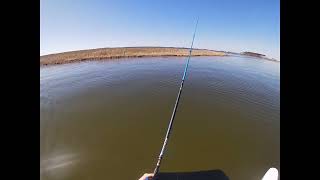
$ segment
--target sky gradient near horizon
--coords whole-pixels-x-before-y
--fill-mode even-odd
[[[280,4],[279,0],[106,0],[40,0],[40,55],[76,50],[109,47],[150,46],[189,47],[191,43],[195,24],[197,16],[199,21],[194,47],[201,48],[236,52],[251,51],[265,54],[269,57],[280,60]]]

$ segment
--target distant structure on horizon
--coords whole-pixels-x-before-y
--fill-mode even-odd
[[[266,55],[252,52],[243,52],[240,54],[244,55],[258,57],[262,58],[266,57]]]

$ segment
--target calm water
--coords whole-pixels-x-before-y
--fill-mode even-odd
[[[136,180],[145,172],[152,172],[154,168],[158,154],[160,150],[178,90],[186,58],[143,58],[86,62],[44,67],[40,67],[40,180],[58,180],[113,179]],[[160,171],[190,171],[214,169],[221,169],[233,180],[259,180],[270,167],[280,168],[280,76],[280,63],[243,57],[193,57],[190,62],[189,71],[185,84],[170,141]]]

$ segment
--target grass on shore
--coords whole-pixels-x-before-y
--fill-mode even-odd
[[[89,60],[112,59],[117,58],[140,57],[145,57],[168,56],[189,56],[189,48],[158,47],[124,47],[122,48],[103,48],[86,50],[74,51],[48,55],[40,56],[40,65],[61,64],[69,63],[79,61]],[[203,49],[193,49],[192,56],[224,56],[227,55],[223,52],[216,51]]]

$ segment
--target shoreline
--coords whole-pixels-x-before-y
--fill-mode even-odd
[[[128,58],[151,57],[185,57],[189,55],[189,48],[169,47],[119,47],[115,48],[103,48],[93,49],[74,51],[52,54],[40,56],[40,66],[59,64],[64,64],[77,62],[84,61],[112,59]],[[193,49],[191,56],[227,56],[227,53],[221,51],[217,51],[205,49]]]

